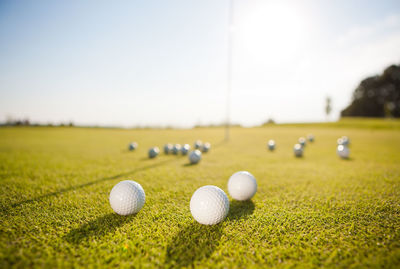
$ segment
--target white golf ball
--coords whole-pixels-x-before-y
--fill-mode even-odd
[[[346,136],[342,136],[341,140],[342,138],[342,145],[348,146],[350,143],[350,141],[348,137]]]
[[[181,145],[180,144],[176,144],[173,146],[172,152],[175,156],[176,155],[181,151]]]
[[[151,158],[156,158],[154,157],[158,156],[159,152],[159,148],[157,147],[152,147],[154,148],[150,148],[148,154],[150,159]]]
[[[272,151],[275,149],[276,145],[275,141],[271,139],[272,140],[269,140],[267,145],[269,150]]]
[[[255,177],[250,173],[246,171],[235,172],[229,179],[228,184],[228,191],[230,195],[231,195],[233,199],[241,201],[245,201],[251,199],[255,194],[257,190],[257,183]]]
[[[110,193],[109,199],[111,207],[117,214],[122,215],[127,215],[134,214],[140,211],[143,206],[145,202],[145,193],[141,185],[134,181],[130,180],[126,180],[120,182],[113,187]]]
[[[136,142],[131,142],[133,143],[130,143],[128,147],[130,151],[133,151],[137,149],[138,145]]]
[[[308,141],[310,142],[314,142],[315,138],[314,135],[310,134],[307,136]]]
[[[299,144],[303,147],[306,146],[306,139],[304,137],[300,137],[298,140]]]
[[[337,148],[337,152],[338,156],[342,158],[342,159],[346,159],[349,158],[350,151],[348,147],[344,145],[338,145]]]
[[[183,155],[187,155],[190,149],[190,145],[188,144],[184,144],[181,149],[182,156]]]
[[[195,140],[194,147],[196,149],[200,149],[202,145],[202,141],[201,140],[197,140],[196,142]]]
[[[189,160],[191,164],[197,164],[201,159],[201,155],[202,155],[200,151],[199,150],[196,150],[192,151],[189,155]]]
[[[191,198],[190,203],[190,209],[191,213],[195,220],[201,224],[208,225],[213,225],[219,223],[224,220],[227,215],[229,211],[229,201],[227,196],[224,191],[217,187],[212,185],[208,185],[199,188],[195,192]]]
[[[203,144],[201,148],[202,150],[202,152],[206,153],[210,150],[211,146],[211,144],[207,142]]]
[[[293,149],[294,151],[295,156],[298,157],[302,157],[303,155],[303,147],[299,144],[295,144]]]
[[[167,154],[171,153],[173,148],[173,145],[168,143],[169,144],[165,144],[164,147],[164,153]]]

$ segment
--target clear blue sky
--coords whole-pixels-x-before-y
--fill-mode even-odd
[[[0,122],[10,116],[43,123],[72,121],[79,124],[119,125],[127,127],[137,125],[171,125],[186,127],[199,123],[219,123],[225,120],[227,59],[228,0],[178,1],[4,1],[0,2]],[[290,1],[235,0],[233,52],[233,83],[231,103],[233,122],[250,126],[259,124],[271,117],[278,122],[324,121],[324,99],[329,95],[333,100],[332,120],[337,118],[340,111],[349,103],[352,92],[362,78],[382,72],[387,65],[400,62],[400,1],[322,0]]]

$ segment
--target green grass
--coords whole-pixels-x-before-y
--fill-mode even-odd
[[[224,131],[218,128],[186,130],[134,130],[67,128],[0,128],[0,267],[46,267],[168,267],[173,268],[185,266],[230,268],[273,267],[388,267],[395,268],[400,266],[400,129],[394,128],[321,127],[317,125],[277,126],[269,128],[233,129],[230,142],[222,142]],[[217,226],[205,226],[195,223],[190,213],[189,202],[192,194],[200,186],[213,184],[227,191],[226,182],[232,173],[245,169],[257,177],[259,189],[252,201],[242,203],[231,201],[231,210],[226,220]],[[113,185],[124,179],[133,179],[142,185],[146,193],[146,204],[137,215],[126,217],[115,215],[109,205],[108,196]],[[147,159],[147,149],[153,145],[161,146],[167,142],[193,143],[198,138],[212,143],[213,147],[198,165],[188,167],[186,158],[161,154],[157,159]],[[292,148],[298,137],[312,132],[316,138],[315,143],[307,145],[304,158],[294,158]],[[351,138],[351,160],[340,160],[335,153],[336,139],[344,134]],[[277,150],[272,153],[266,150],[266,143],[270,137],[277,141]],[[127,143],[133,140],[140,144],[137,152],[127,152]]]

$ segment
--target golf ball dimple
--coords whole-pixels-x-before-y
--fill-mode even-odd
[[[211,146],[211,144],[207,142],[203,144],[201,148],[202,150],[202,152],[206,153],[210,150]]]
[[[303,147],[299,144],[295,144],[293,149],[294,151],[295,156],[298,157],[302,157],[303,155]]]
[[[196,150],[192,151],[189,155],[189,160],[191,164],[197,164],[201,159],[201,155],[202,155],[200,151],[199,150]]]
[[[350,152],[349,148],[347,146],[343,145],[338,145],[337,148],[337,152],[338,156],[342,158],[342,159],[346,159],[349,158]]]
[[[173,146],[172,152],[175,156],[176,155],[181,151],[181,145],[180,144],[176,144]]]
[[[202,145],[202,141],[201,140],[197,140],[196,142],[195,140],[194,147],[196,149],[200,149]]]
[[[190,145],[188,144],[184,144],[181,149],[182,156],[183,155],[187,155],[190,149]]]
[[[134,214],[139,212],[143,206],[145,202],[145,193],[141,185],[134,181],[130,180],[126,180],[120,182],[113,187],[110,193],[109,200],[110,204],[112,208],[117,214],[122,215],[127,215]]]
[[[227,215],[229,211],[229,201],[227,196],[224,191],[217,187],[212,185],[208,185],[198,188],[194,193],[191,198],[190,203],[190,209],[191,213],[195,220],[201,224],[208,225],[213,225],[219,223],[224,220]]]
[[[168,143],[169,144],[165,144],[164,147],[164,153],[167,154],[171,153],[173,148],[173,145]]]
[[[128,149],[131,151],[133,151],[137,149],[138,145],[136,142],[133,142],[129,144]]]
[[[157,147],[152,147],[151,149],[150,147],[148,154],[150,159],[151,158],[156,158],[154,157],[158,156],[159,152],[159,148]]]
[[[228,184],[228,191],[232,198],[239,201],[245,201],[251,199],[255,194],[257,190],[257,183],[255,177],[250,173],[246,171],[235,172],[229,179]]]
[[[267,146],[270,151],[276,150],[275,149],[276,145],[275,141],[271,139],[271,140],[268,141]]]

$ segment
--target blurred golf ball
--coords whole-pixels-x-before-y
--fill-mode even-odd
[[[198,188],[192,196],[190,202],[190,209],[191,213],[195,220],[201,224],[208,225],[213,225],[219,223],[224,220],[227,215],[229,211],[229,201],[227,196],[224,191],[217,187],[212,185],[209,185]]]
[[[350,143],[350,141],[348,137],[346,136],[344,136],[340,139],[342,139],[342,145],[348,146]]]
[[[250,173],[246,171],[240,171],[235,173],[229,178],[228,185],[228,191],[230,195],[231,195],[233,199],[241,201],[245,201],[251,199],[255,194],[257,190],[257,183],[255,177]]]
[[[126,180],[120,182],[113,187],[110,193],[109,200],[110,204],[112,208],[117,214],[122,215],[127,215],[134,214],[140,211],[143,206],[145,202],[145,193],[141,185],[134,181],[130,180]]]
[[[129,144],[128,149],[131,151],[133,151],[137,149],[138,145],[136,142],[133,142]]]
[[[190,145],[188,144],[184,144],[181,149],[182,156],[183,155],[187,155],[190,149]]]
[[[202,152],[206,153],[210,150],[211,146],[211,144],[207,142],[203,144],[201,148],[202,150]]]
[[[176,155],[181,151],[181,145],[180,144],[176,144],[173,146],[172,152],[175,156]]]
[[[270,141],[269,139],[267,146],[270,151],[273,151],[275,149],[276,145],[275,141],[271,139]]]
[[[304,137],[300,137],[298,140],[299,144],[303,147],[305,147],[306,143],[306,139]]]
[[[189,160],[191,164],[196,164],[201,160],[201,156],[202,154],[199,150],[196,150],[192,151],[189,155]]]
[[[159,152],[159,148],[157,147],[154,147],[150,148],[148,152],[149,158],[156,158],[154,157],[158,156]]]
[[[194,147],[196,149],[200,149],[202,145],[202,141],[201,140],[197,140],[196,142],[195,140]]]
[[[295,156],[298,157],[302,157],[303,155],[303,147],[299,144],[295,144],[293,149],[294,151]]]
[[[165,144],[164,147],[164,153],[167,154],[171,153],[173,148],[173,145],[168,143],[169,144]]]
[[[310,134],[309,134],[307,137],[308,141],[310,142],[314,142],[314,138],[315,140],[314,135]]]
[[[348,147],[344,145],[338,145],[337,148],[337,152],[338,156],[342,158],[342,159],[346,159],[349,158],[350,151]]]

